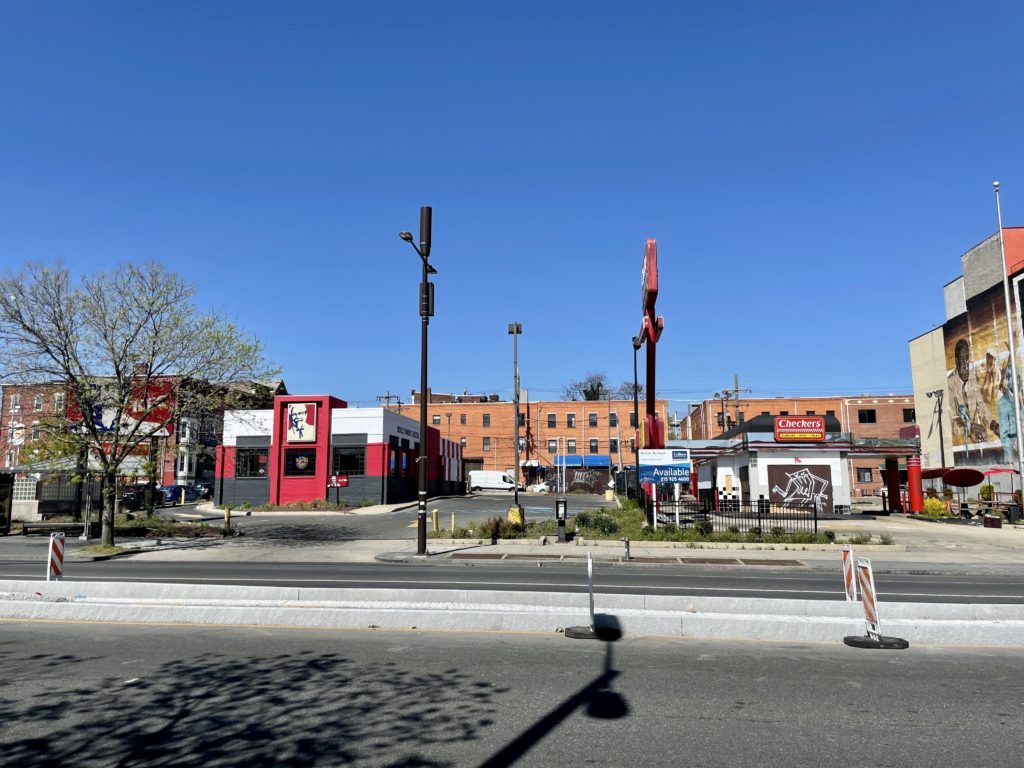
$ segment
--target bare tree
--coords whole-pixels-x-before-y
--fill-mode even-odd
[[[632,400],[634,397],[634,386],[632,382],[624,382],[612,392],[612,398],[620,400]],[[637,387],[637,396],[641,399],[645,397],[645,385],[641,383]]]
[[[563,387],[563,396],[565,400],[576,401],[592,401],[601,399],[608,396],[610,389],[607,375],[603,372],[588,372],[583,380],[571,382]]]
[[[98,462],[105,480],[101,543],[113,546],[115,482],[124,460],[155,437],[166,435],[176,427],[179,416],[216,412],[238,392],[238,382],[265,381],[277,373],[264,359],[261,342],[246,336],[221,314],[199,311],[193,304],[194,287],[156,262],[123,265],[110,272],[91,274],[74,280],[65,265],[28,264],[19,272],[0,279],[0,381],[24,383],[62,381],[67,386],[69,423],[64,450],[86,449]]]

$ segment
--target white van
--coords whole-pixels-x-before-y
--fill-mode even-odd
[[[486,490],[503,490],[512,491],[515,489],[516,483],[508,473],[500,471],[476,470],[469,471],[469,486],[471,491]]]

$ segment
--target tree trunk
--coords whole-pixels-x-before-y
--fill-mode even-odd
[[[103,508],[101,542],[103,546],[114,546],[114,531],[116,480],[116,473],[109,469],[104,475],[103,492],[104,504]]]

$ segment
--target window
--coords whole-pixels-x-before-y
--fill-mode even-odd
[[[521,413],[518,416],[518,424],[521,428],[526,426],[526,418],[525,414]]]
[[[904,423],[912,423],[916,421],[916,413],[914,408],[903,408],[903,419]]]
[[[812,416],[816,415],[816,412],[813,410],[808,410],[805,415]]]
[[[780,411],[780,416],[788,416],[790,412],[786,411]]]
[[[769,416],[771,415],[770,411],[762,411],[760,415],[765,416]]]
[[[598,417],[597,413],[591,412],[588,416],[588,425],[591,427],[598,427]]]
[[[461,437],[460,440],[461,447],[464,449],[467,445],[467,438],[465,437]]]
[[[43,397],[40,393],[34,396],[33,403],[33,411],[38,412],[42,412],[43,401]]]
[[[287,477],[297,477],[314,476],[316,473],[316,449],[302,448],[304,449],[288,449],[284,451],[284,468],[283,475]]]
[[[835,417],[835,411],[833,410],[826,410],[826,416],[830,416]]]
[[[612,455],[619,453],[619,439],[611,439],[609,442],[609,450]]]
[[[440,425],[441,421],[441,418],[439,414],[435,414],[431,416],[431,421],[433,425]]]
[[[599,441],[596,439],[589,439],[589,452],[592,454],[596,454],[599,450]]]
[[[636,439],[631,437],[630,442],[630,450],[635,453],[636,451]]]
[[[568,439],[567,442],[567,454],[576,454],[576,439]]]
[[[332,458],[332,475],[365,475],[365,449],[361,447],[334,447]]]
[[[548,428],[554,428],[557,426],[556,417],[556,413],[547,413],[547,424]]]
[[[461,413],[459,416],[460,421],[460,425],[466,425],[467,421],[467,417],[465,413]]]
[[[235,455],[235,478],[265,477],[267,473],[268,457],[269,450],[265,448],[238,448]]]
[[[66,402],[64,393],[59,393],[54,396],[54,412],[59,415],[63,415],[65,411],[65,402]]]
[[[14,412],[20,410],[20,394],[15,393],[10,395],[10,402],[9,411]]]
[[[553,454],[557,453],[557,440],[547,440],[547,448],[549,453]]]
[[[875,409],[858,409],[858,422],[862,424],[869,424],[877,422],[876,411]]]
[[[40,436],[40,429],[37,427],[33,427],[31,431],[31,441],[35,441],[39,440]]]
[[[618,421],[617,412],[611,412],[609,415],[609,427],[618,427]]]
[[[482,418],[483,420],[483,427],[488,428],[491,426],[491,417],[489,413],[484,413]]]
[[[872,468],[857,468],[857,481],[860,483],[868,483],[872,482]]]
[[[629,426],[635,428],[637,425],[637,415],[636,411],[631,411],[629,421]]]
[[[491,448],[491,437],[482,437],[482,450],[485,452],[489,452]]]
[[[575,428],[576,424],[576,417],[575,413],[566,413],[566,424],[567,428]]]

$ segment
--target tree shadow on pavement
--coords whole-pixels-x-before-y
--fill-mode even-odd
[[[8,678],[0,695],[0,766],[218,766],[265,765],[294,766],[363,764],[433,768],[451,764],[439,758],[447,746],[479,739],[483,731],[494,724],[498,708],[497,698],[507,690],[454,669],[434,673],[406,671],[392,662],[375,665],[357,663],[340,654],[298,653],[274,657],[241,659],[218,654],[163,664],[144,673],[137,682],[116,678],[90,680],[90,686],[65,690],[51,677],[42,678],[42,690],[14,701],[8,693],[30,682]],[[0,652],[0,669],[9,670],[26,661],[70,667],[83,659],[29,657]]]

